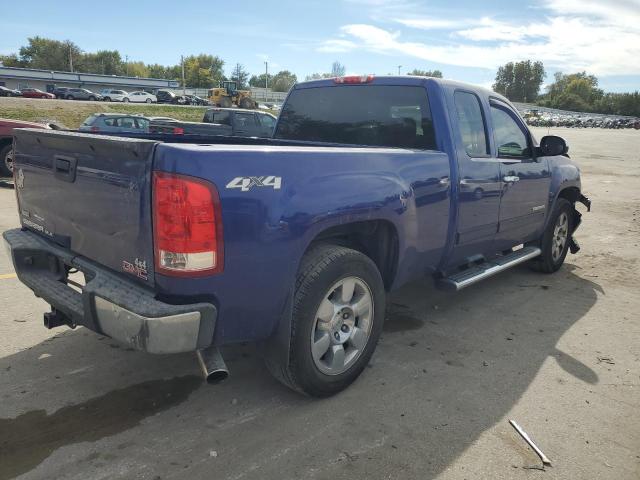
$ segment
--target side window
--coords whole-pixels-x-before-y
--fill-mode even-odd
[[[253,114],[236,113],[235,118],[237,127],[242,128],[252,127],[255,126],[255,119]]]
[[[136,128],[144,130],[147,130],[149,126],[149,122],[147,119],[139,118],[137,119],[136,120]]]
[[[487,141],[485,124],[479,100],[477,96],[471,93],[465,92],[456,92],[454,96],[460,133],[466,152],[470,157],[481,156],[486,156],[490,153]]]
[[[229,112],[225,111],[221,111],[219,112],[215,112],[213,118],[213,123],[227,125],[231,125],[230,116]]]
[[[116,119],[114,118],[107,118],[103,120],[104,124],[111,127],[116,126]]]
[[[530,157],[530,152],[526,135],[511,115],[505,108],[491,104],[491,115],[494,133],[494,138],[498,153],[498,157],[519,158],[525,158]]]
[[[260,123],[263,127],[272,128],[275,126],[275,119],[269,115],[259,114],[258,117]]]

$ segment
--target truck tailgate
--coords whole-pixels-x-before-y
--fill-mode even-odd
[[[77,254],[99,263],[115,271],[124,271],[142,284],[153,285],[153,256],[150,183],[154,149],[157,142],[147,140],[32,129],[17,129],[15,133],[14,175],[21,222],[23,226]]]

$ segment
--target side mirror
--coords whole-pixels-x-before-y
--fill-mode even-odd
[[[569,149],[565,141],[562,137],[551,135],[542,137],[540,144],[540,152],[541,156],[550,156],[565,155]]]

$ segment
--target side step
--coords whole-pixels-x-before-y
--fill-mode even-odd
[[[538,256],[541,254],[540,248],[529,246],[498,258],[438,280],[437,285],[440,289],[457,291],[501,272]]]

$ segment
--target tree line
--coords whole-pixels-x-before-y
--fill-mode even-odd
[[[69,40],[61,41],[35,36],[28,39],[27,45],[21,47],[17,53],[6,55],[0,55],[0,61],[4,66],[50,70],[124,76],[158,78],[170,80],[182,81],[182,70],[184,65],[184,79],[187,86],[195,88],[209,88],[218,86],[222,81],[229,80],[236,81],[240,90],[252,86],[264,86],[264,81],[260,84],[256,76],[251,77],[242,64],[236,63],[228,77],[224,73],[225,62],[218,56],[207,54],[190,55],[183,58],[181,63],[173,65],[149,64],[139,61],[130,61],[127,56],[123,57],[118,50],[100,50],[96,52],[85,52],[77,45]],[[297,80],[296,76],[285,70],[270,76],[269,87],[276,91],[286,92]]]
[[[541,106],[573,111],[632,116],[640,116],[640,93],[636,91],[632,93],[605,93],[598,85],[598,78],[585,72],[566,74],[556,71],[553,82],[546,87],[546,92],[540,94],[540,89],[546,76],[545,70],[542,62],[526,60],[518,62],[510,62],[498,68],[493,86],[494,91],[502,94],[512,101],[529,103],[533,103]]]

